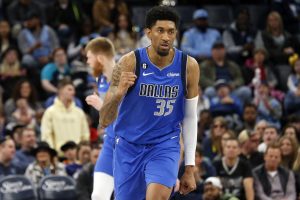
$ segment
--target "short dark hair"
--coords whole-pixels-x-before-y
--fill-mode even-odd
[[[63,78],[63,79],[59,81],[58,86],[57,85],[58,90],[60,90],[65,87],[65,86],[70,85],[74,86],[73,83],[69,77],[67,77]]]
[[[155,25],[156,21],[161,20],[165,20],[172,21],[176,24],[175,25],[177,29],[179,25],[179,20],[180,20],[179,16],[175,11],[175,10],[169,7],[165,6],[157,6],[152,8],[147,12],[146,17],[146,24],[145,22],[146,28],[150,28]]]
[[[257,110],[257,106],[255,104],[251,103],[246,103],[243,108],[243,110],[244,110],[249,107],[250,108],[255,108],[253,109]]]
[[[281,152],[281,148],[279,147],[281,147],[279,142],[276,141],[268,145],[264,154],[267,154],[269,149],[279,149],[280,153]]]

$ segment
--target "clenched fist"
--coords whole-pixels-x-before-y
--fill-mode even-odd
[[[118,87],[118,91],[119,95],[124,96],[127,92],[129,88],[133,85],[134,85],[135,81],[137,77],[133,72],[122,72],[120,78]]]

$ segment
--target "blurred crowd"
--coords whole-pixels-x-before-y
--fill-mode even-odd
[[[253,195],[262,200],[287,200],[300,199],[300,152],[298,146],[300,137],[300,2],[295,0],[273,0],[264,5],[268,8],[264,18],[259,19],[263,27],[255,26],[252,22],[252,16],[247,6],[241,6],[234,12],[234,19],[227,28],[214,27],[209,24],[211,12],[202,7],[195,8],[191,20],[181,25],[174,46],[197,59],[201,70],[201,76],[199,81],[198,126],[198,143],[196,155],[195,177],[197,181],[197,190],[186,196],[174,192],[173,199],[192,200],[242,199],[251,200]],[[122,0],[92,0],[88,1],[66,0],[39,1],[35,0],[1,0],[0,5],[0,169],[0,177],[18,174],[26,175],[36,187],[44,176],[53,174],[73,177],[77,184],[79,199],[90,199],[92,188],[92,170],[98,155],[101,150],[103,131],[98,129],[98,112],[86,104],[85,97],[97,90],[98,85],[86,62],[84,47],[91,39],[102,36],[110,38],[115,46],[117,60],[123,55],[137,48],[149,46],[150,42],[144,33],[145,28],[133,23],[133,6]],[[180,163],[179,179],[182,174],[184,164]]]

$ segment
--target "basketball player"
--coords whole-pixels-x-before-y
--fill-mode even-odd
[[[184,54],[172,46],[176,37],[179,17],[170,7],[154,7],[146,14],[146,21],[147,35],[151,41],[151,46],[125,54],[114,68],[111,84],[100,112],[100,126],[105,127],[115,120],[114,129],[116,136],[114,154],[114,164],[115,196],[117,200],[165,200],[169,199],[172,189],[176,182],[180,152],[179,138],[182,124],[185,154],[185,171],[180,181],[180,193],[186,194],[195,189],[194,169],[197,128],[197,107],[198,95],[199,67],[195,59]]]
[[[87,56],[87,62],[93,70],[93,75],[97,78],[98,86],[98,94],[94,93],[94,94],[88,96],[86,99],[87,104],[92,106],[99,111],[102,106],[104,96],[109,87],[109,83],[111,79],[113,68],[115,64],[114,57],[115,53],[113,45],[110,40],[100,37],[92,40],[88,43],[85,49]],[[103,147],[96,163],[94,171],[94,182],[93,187],[92,200],[110,200],[113,190],[114,186],[113,175],[113,166],[112,168],[113,160],[114,135],[112,125],[105,128],[104,142]]]

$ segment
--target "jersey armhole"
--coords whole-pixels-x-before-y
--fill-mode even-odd
[[[187,62],[187,55],[186,53],[182,53],[181,62],[181,71],[182,77],[181,75],[183,89],[184,91],[184,96],[188,95],[187,94],[187,75],[186,77],[187,71],[186,73],[187,69],[187,66],[186,68]]]
[[[136,49],[134,52],[136,60],[135,73],[135,74],[137,77],[135,81],[134,85],[133,85],[129,88],[127,94],[125,95],[127,95],[132,91],[136,84],[138,80],[140,72],[140,54],[139,49]]]

